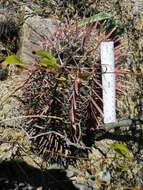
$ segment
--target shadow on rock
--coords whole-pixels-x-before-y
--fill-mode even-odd
[[[29,165],[24,162],[16,161],[5,161],[0,164],[0,189],[3,190],[12,190],[19,189],[23,190],[27,189],[34,190],[39,187],[42,187],[42,190],[77,190],[77,189],[73,184],[71,180],[66,176],[66,172],[64,170],[60,169],[51,169],[44,171],[41,170],[33,167]]]

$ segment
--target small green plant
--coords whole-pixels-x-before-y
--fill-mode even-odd
[[[7,66],[11,64],[14,65],[22,67],[25,67],[25,64],[21,61],[19,57],[15,55],[9,55],[11,56],[7,56],[3,62],[1,63],[2,67],[2,69],[6,69]]]
[[[85,25],[91,23],[89,24],[94,23],[98,21],[99,22],[100,21],[104,21],[110,19],[111,19],[111,15],[107,13],[103,12],[101,12],[88,18],[86,18],[82,19],[79,23],[79,25]]]
[[[116,153],[119,157],[120,158],[124,158],[122,159],[121,160],[117,158],[115,161],[115,163],[114,163],[116,168],[117,168],[121,171],[128,171],[132,160],[132,155],[129,149],[123,144],[115,143],[111,143],[113,144],[109,144],[109,145]]]
[[[60,67],[59,63],[58,65],[56,59],[56,58],[51,55],[48,51],[42,50],[38,50],[40,51],[32,52],[41,57],[39,64],[44,67],[51,69],[59,69]]]
[[[116,153],[122,157],[123,157],[130,161],[132,160],[132,158],[131,154],[129,150],[124,144],[114,143],[109,145],[111,146],[110,147],[116,151]]]

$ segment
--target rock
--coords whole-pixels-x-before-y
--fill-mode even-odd
[[[7,9],[0,8],[0,24],[2,22],[6,22],[6,16],[8,11],[7,10]]]
[[[143,1],[141,0],[133,0],[133,5],[134,3],[133,8],[133,15],[139,15],[140,13],[143,9]]]
[[[20,81],[19,80],[19,76],[15,73],[17,72],[15,67],[12,65],[10,65],[7,80],[1,81],[0,82],[1,83],[0,86],[0,118],[3,120],[8,119],[8,121],[9,122],[3,122],[3,124],[5,124],[13,126],[20,126],[18,125],[22,122],[19,120],[9,120],[11,118],[20,116],[22,108],[22,106],[21,102],[17,100],[18,99],[12,97],[11,95],[16,88],[21,85]],[[19,95],[21,91],[20,90],[16,92],[17,97]],[[5,71],[1,71],[2,73]],[[2,75],[1,76],[2,78]]]
[[[76,183],[77,184],[73,184],[80,190],[97,190],[95,188],[88,184],[84,184]]]
[[[100,181],[108,183],[110,183],[111,177],[110,172],[107,170],[103,170],[105,171],[101,171],[98,176]]]
[[[66,169],[67,177],[72,178],[74,176],[74,172],[72,171],[67,170]]]
[[[43,188],[41,187],[39,187],[35,190],[43,190]]]
[[[49,171],[51,169],[64,169],[64,168],[56,163],[53,164],[48,167]]]
[[[4,143],[0,145],[0,162],[7,160],[11,160],[12,159],[12,155],[16,154],[17,148],[18,150],[18,145],[14,145],[11,143]]]
[[[35,59],[35,55],[32,54],[32,50],[33,51],[41,49],[40,44],[40,43],[44,41],[46,36],[49,36],[51,31],[51,35],[56,29],[56,27],[54,23],[54,19],[46,18],[41,18],[41,17],[37,15],[33,15],[33,12],[28,8],[26,8],[25,23],[24,23],[21,31],[21,35],[20,39],[21,43],[20,52],[20,56],[23,62],[27,63],[28,64],[33,63],[33,62]]]
[[[0,179],[0,188],[3,189],[20,190],[18,189],[23,190],[35,190],[35,187],[33,187],[29,184],[28,183],[20,182],[17,180],[11,180],[6,178],[5,180],[5,178],[3,179],[4,178]],[[40,189],[41,188],[37,189],[40,190]]]

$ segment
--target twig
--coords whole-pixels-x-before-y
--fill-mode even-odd
[[[25,116],[22,116],[10,118],[2,120],[1,119],[0,117],[0,123],[7,122],[8,121],[21,119],[32,118],[49,118],[53,119],[62,120],[63,118],[56,116],[52,116],[48,115],[50,116],[42,115],[29,115]]]
[[[10,118],[6,119],[0,120],[0,123],[3,123],[8,121],[21,119],[32,118],[44,118],[48,116],[42,115],[43,116],[37,115],[28,115],[26,116],[22,116]],[[1,119],[1,118],[0,117],[0,119]]]
[[[143,124],[143,117],[137,117],[139,118],[127,119],[118,120],[114,123],[106,124],[105,123],[104,128],[106,131],[111,131],[109,130],[114,129],[122,127],[129,127],[133,125],[136,125]]]
[[[79,144],[74,143],[69,140],[68,138],[61,134],[55,131],[49,131],[47,132],[41,133],[37,135],[33,136],[28,139],[32,140],[30,139],[36,139],[36,138],[50,134],[51,134],[51,133],[61,137],[61,140],[62,138],[65,142],[66,140],[66,144],[69,146],[73,146],[77,148],[84,149],[92,149],[90,147],[82,146]]]

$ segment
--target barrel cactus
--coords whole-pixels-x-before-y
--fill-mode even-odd
[[[120,58],[125,55],[122,45],[120,45],[118,36],[115,35],[115,27],[108,32],[107,33],[105,26],[105,22],[99,23],[98,21],[94,23],[82,23],[77,16],[74,20],[66,19],[65,23],[56,22],[56,32],[48,37],[44,36],[45,40],[39,44],[41,47],[41,51],[34,52],[32,53],[37,54],[38,58],[35,62],[35,65],[29,74],[29,79],[24,88],[23,95],[23,99],[25,107],[25,115],[38,115],[42,117],[32,118],[27,121],[25,129],[29,135],[31,140],[36,146],[39,153],[52,160],[61,160],[62,157],[67,158],[76,154],[77,153],[77,149],[81,151],[89,149],[85,141],[87,134],[94,134],[95,129],[102,126],[103,111],[102,88],[101,74],[102,76],[100,57],[100,45],[102,41],[114,41],[115,47],[115,65],[117,96],[122,92],[121,88],[121,84],[123,72],[119,63]],[[52,59],[56,61],[56,67],[51,65],[50,67],[46,66],[47,61]],[[51,59],[47,57],[47,53],[51,55]],[[105,67],[109,67],[106,64]]]

